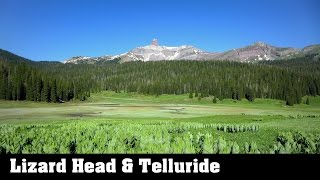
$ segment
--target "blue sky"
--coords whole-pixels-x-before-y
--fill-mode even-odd
[[[303,47],[312,44],[320,44],[320,1],[315,0],[190,0],[54,0],[0,0],[0,48],[7,50],[33,60],[62,60],[78,55],[90,56],[113,55],[126,52],[135,47],[147,45],[154,38],[158,38],[161,45],[173,46],[186,45],[193,45],[206,51],[218,52],[247,45],[257,41],[264,41],[272,45],[281,46]]]

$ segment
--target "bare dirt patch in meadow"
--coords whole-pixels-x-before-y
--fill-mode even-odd
[[[74,117],[87,117],[101,114],[103,112],[89,112],[85,113],[75,112],[77,113],[73,113],[67,114],[67,116]]]
[[[121,105],[117,103],[104,103],[102,104],[89,104],[90,106],[105,107],[118,107]]]

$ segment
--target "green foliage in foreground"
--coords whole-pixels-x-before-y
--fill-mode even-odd
[[[145,123],[126,123],[116,122],[110,123],[73,122],[69,123],[34,125],[0,125],[0,149],[1,153],[27,154],[28,153],[66,153],[74,154],[83,153],[85,154],[96,153],[190,153],[194,154],[215,153],[229,154],[242,153],[320,153],[320,135],[306,134],[299,132],[294,133],[286,132],[280,133],[274,141],[274,145],[267,149],[259,147],[256,142],[245,142],[244,145],[238,145],[241,143],[224,139],[223,137],[216,133],[222,127],[232,130],[240,128],[245,129],[249,129],[253,132],[243,132],[246,133],[256,133],[258,126],[231,125],[223,125],[199,123],[171,123],[167,122]],[[197,128],[201,130],[206,129],[206,131],[196,132]]]
[[[320,137],[319,135],[315,136],[305,134],[301,132],[297,132],[293,133],[288,132],[286,133],[280,133],[277,138],[278,144],[274,146],[274,150],[273,148],[272,152],[281,153],[320,153]]]

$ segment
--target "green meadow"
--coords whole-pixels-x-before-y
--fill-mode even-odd
[[[301,104],[292,106],[286,106],[284,101],[267,99],[255,99],[253,103],[246,100],[236,101],[228,98],[213,104],[212,97],[199,99],[195,97],[191,99],[188,94],[182,95],[168,95],[152,96],[133,93],[118,93],[108,91],[94,94],[86,101],[73,101],[60,104],[37,102],[0,101],[0,147],[1,153],[193,153],[320,153],[320,97],[304,97]],[[310,104],[305,104],[307,98],[309,98]]]

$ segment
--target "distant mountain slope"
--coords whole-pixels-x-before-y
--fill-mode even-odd
[[[198,48],[191,46],[186,45],[177,47],[159,46],[157,41],[153,40],[151,44],[146,46],[134,48],[129,52],[114,56],[89,57],[85,56],[79,56],[73,57],[63,62],[65,63],[82,64],[93,64],[106,62],[112,60],[117,60],[117,62],[146,61],[173,60],[226,60],[244,62],[253,62],[258,61],[265,60],[288,59],[296,57],[309,56],[319,56],[320,45],[315,45],[306,47],[302,49],[286,47],[279,47],[273,46],[263,42],[257,42],[251,45],[223,52],[206,52]]]
[[[10,62],[26,62],[31,63],[32,61],[23,57],[17,55],[5,50],[0,49],[0,60],[2,60]]]
[[[302,49],[302,52],[306,54],[311,54],[311,53],[315,54],[319,54],[320,52],[320,44],[315,44],[317,45],[311,45],[306,47]]]
[[[299,53],[300,50],[295,48],[283,48],[272,46],[262,42],[257,42],[253,44],[245,47],[236,49],[221,53],[216,57],[219,59],[224,60],[245,61],[270,60],[274,60],[280,58],[287,58],[298,53]]]
[[[302,49],[302,56],[313,58],[313,60],[320,60],[320,44],[316,44],[318,45],[314,45],[308,46]]]

